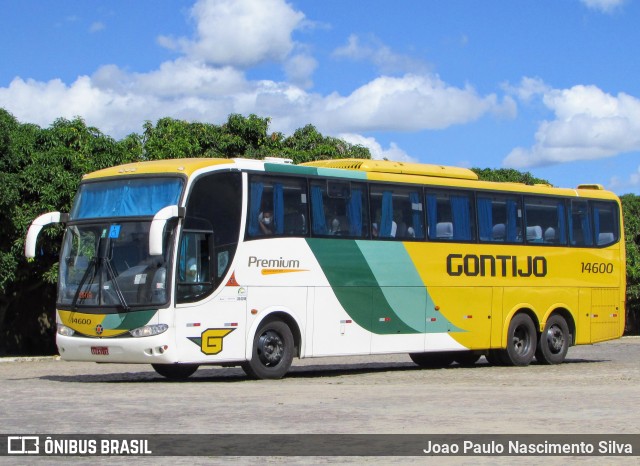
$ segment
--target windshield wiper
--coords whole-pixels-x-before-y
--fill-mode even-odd
[[[113,285],[115,293],[119,300],[124,311],[127,311],[131,308],[127,304],[121,289],[117,281],[115,272],[112,267],[110,259],[106,258],[101,259],[103,263],[107,272],[107,278],[111,275],[111,282]]]
[[[75,312],[78,308],[77,303],[82,289],[91,272],[94,268],[97,274],[97,260],[94,256],[90,261],[84,274],[77,288],[72,301],[72,308]],[[95,278],[95,273],[94,275]]]
[[[101,238],[97,246],[98,256],[91,259],[85,272],[76,290],[72,303],[72,307],[74,311],[78,309],[77,303],[80,297],[81,291],[90,275],[93,270],[94,273],[90,283],[99,273],[103,266],[107,273],[107,279],[111,278],[111,282],[113,286],[116,297],[117,297],[121,307],[125,311],[131,310],[125,299],[121,289],[116,279],[116,274],[106,253],[106,242]],[[100,297],[104,291],[102,284],[102,279],[98,289],[98,304],[100,301]]]

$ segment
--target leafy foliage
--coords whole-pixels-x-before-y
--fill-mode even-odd
[[[52,354],[55,350],[53,329],[58,256],[63,228],[54,226],[43,228],[39,240],[39,258],[28,262],[23,255],[24,241],[29,224],[40,214],[51,211],[69,212],[73,198],[83,174],[111,166],[136,161],[191,157],[246,157],[262,159],[267,156],[290,157],[297,162],[319,158],[346,157],[371,158],[368,150],[359,146],[353,146],[341,140],[323,136],[310,124],[286,138],[280,133],[268,133],[270,118],[232,114],[223,126],[164,118],[154,124],[145,121],[142,134],[131,134],[118,141],[85,124],[82,119],[58,119],[48,128],[19,123],[10,113],[0,108],[0,214],[3,220],[0,224],[0,354]]]
[[[626,328],[628,333],[637,333],[640,329],[640,245],[640,197],[633,194],[624,194],[621,198],[623,213],[626,244],[627,264],[627,289],[626,293],[627,305],[627,319]]]
[[[494,169],[486,168],[482,169],[478,168],[471,168],[478,176],[480,180],[499,182],[507,182],[522,183],[527,185],[544,184],[550,184],[547,180],[535,177],[528,172],[521,172],[514,169]]]

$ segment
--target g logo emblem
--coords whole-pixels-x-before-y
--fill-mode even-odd
[[[204,354],[209,355],[213,355],[217,354],[221,352],[223,348],[223,338],[236,329],[233,328],[229,329],[208,329],[201,333],[201,350]]]

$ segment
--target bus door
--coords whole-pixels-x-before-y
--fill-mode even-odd
[[[225,285],[221,283],[229,266],[229,253],[223,248],[214,248],[213,231],[184,230],[179,249],[176,280],[177,284],[176,332],[181,362],[209,360],[242,360],[245,354],[246,302],[246,291],[230,278]],[[221,285],[216,293],[212,294],[217,283]]]

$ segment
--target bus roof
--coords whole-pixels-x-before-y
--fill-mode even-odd
[[[112,167],[93,172],[84,176],[83,180],[120,176],[148,174],[182,174],[190,176],[196,171],[200,169],[212,166],[226,164],[233,164],[233,160],[228,159],[208,158],[186,158],[182,159],[170,159],[140,162],[131,163]]]
[[[336,159],[317,161],[293,165],[289,159],[268,158],[263,160],[236,158],[232,159],[212,158],[185,158],[138,162],[108,168],[85,175],[82,180],[93,180],[101,178],[124,176],[154,174],[182,174],[190,177],[199,170],[222,165],[228,165],[243,170],[262,170],[273,173],[291,174],[326,177],[335,177],[362,180],[424,184],[428,183],[433,185],[512,192],[558,195],[607,199],[616,199],[615,194],[603,189],[602,185],[582,184],[575,188],[557,188],[550,185],[527,185],[520,183],[481,181],[473,171],[465,168],[430,164],[410,163],[381,160],[359,159]]]
[[[308,166],[345,169],[385,173],[417,175],[458,179],[477,180],[478,176],[472,171],[466,168],[446,166],[430,164],[410,163],[382,160],[354,159],[336,159],[332,160],[327,160],[303,163],[302,166]]]

